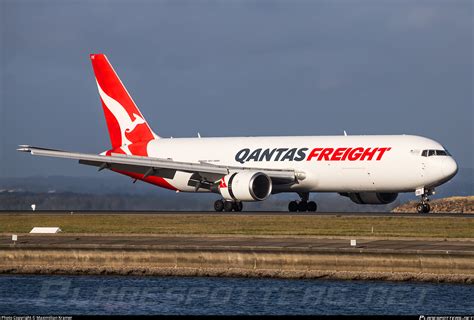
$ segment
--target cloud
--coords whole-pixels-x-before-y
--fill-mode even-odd
[[[108,146],[108,138],[87,53],[98,51],[106,53],[142,111],[156,131],[164,136],[194,136],[197,130],[208,136],[231,135],[296,135],[340,133],[341,126],[355,133],[414,133],[440,140],[468,166],[472,163],[472,140],[468,148],[464,138],[472,133],[472,121],[465,114],[472,114],[472,6],[470,1],[411,2],[407,1],[272,1],[268,2],[198,1],[94,1],[17,1],[3,1],[4,9],[1,74],[4,103],[0,121],[0,175],[10,175],[91,172],[67,162],[54,162],[55,170],[50,159],[32,159],[14,151],[17,144],[28,143],[88,152],[101,151]],[[289,124],[296,114],[299,122]]]
[[[431,26],[439,17],[439,9],[431,7],[419,7],[408,10],[404,20],[401,21],[405,27],[414,28],[427,28]]]

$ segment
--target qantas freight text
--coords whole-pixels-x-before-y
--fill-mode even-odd
[[[373,160],[380,161],[386,152],[392,149],[389,147],[385,147],[365,148],[361,147],[351,148],[315,148],[308,152],[309,148],[278,148],[268,149],[259,148],[252,151],[247,148],[242,149],[237,152],[235,156],[236,161],[243,164],[243,163],[251,161],[309,161],[313,160],[320,161],[356,161]]]

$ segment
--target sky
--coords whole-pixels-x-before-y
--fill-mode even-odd
[[[24,144],[93,153],[108,149],[110,144],[88,54],[101,52],[106,54],[154,131],[163,137],[216,136],[326,135],[353,134],[412,134],[425,136],[441,142],[453,155],[461,168],[473,168],[473,1],[387,1],[258,0],[250,1],[227,0],[215,1],[44,1],[0,0],[0,177],[22,177],[34,175],[94,176],[97,170],[66,160],[34,157],[15,151],[17,145]]]

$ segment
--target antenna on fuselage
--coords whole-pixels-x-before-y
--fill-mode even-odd
[[[345,130],[342,132],[344,132],[344,136],[347,136],[347,134]]]
[[[198,138],[201,138],[201,136],[199,132],[197,134]]]

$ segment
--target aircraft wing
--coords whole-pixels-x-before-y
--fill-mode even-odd
[[[52,149],[43,148],[26,145],[20,145],[17,151],[28,152],[33,155],[72,159],[78,160],[80,164],[89,165],[99,167],[99,171],[106,169],[143,174],[144,178],[150,176],[157,176],[172,179],[177,171],[193,173],[191,180],[195,181],[196,185],[205,182],[209,184],[219,180],[224,176],[232,172],[247,170],[257,171],[267,174],[272,180],[273,184],[287,184],[298,183],[298,179],[304,179],[304,173],[295,171],[290,169],[286,170],[257,168],[248,168],[233,166],[216,165],[203,162],[199,163],[183,162],[175,161],[171,159],[166,159],[147,157],[120,154],[104,155],[91,154],[70,152]]]

